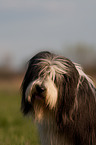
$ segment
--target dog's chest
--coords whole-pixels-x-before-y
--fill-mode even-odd
[[[61,136],[58,132],[56,126],[51,122],[52,123],[49,122],[45,123],[47,122],[42,122],[44,123],[38,124],[38,128],[41,142],[42,145],[74,145],[72,144],[67,142],[67,141],[64,136]]]

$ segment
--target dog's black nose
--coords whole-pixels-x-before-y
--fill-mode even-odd
[[[43,93],[45,91],[45,87],[38,85],[36,85],[36,91],[39,93]]]

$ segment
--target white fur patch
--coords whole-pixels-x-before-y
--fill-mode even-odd
[[[84,76],[88,81],[90,83],[94,86],[94,84],[92,80],[83,72],[82,68],[79,64],[75,63],[74,63],[76,68],[79,73],[80,76]],[[79,82],[80,84],[80,81]],[[79,84],[78,83],[78,85],[79,85]]]
[[[55,107],[57,101],[58,95],[58,91],[54,83],[50,78],[49,76],[46,82],[45,80],[45,86],[47,90],[46,97],[46,101],[47,105],[49,105],[51,109]]]
[[[43,67],[41,71],[40,71],[39,75],[43,72],[45,71],[43,70],[47,70],[46,73],[49,74],[47,73],[52,73],[53,75],[53,81],[54,79],[56,74],[54,73],[64,74],[68,73],[69,67],[68,62],[67,64],[67,60],[59,59],[58,57],[56,58],[52,59],[54,60],[42,59],[38,59],[41,61],[36,65],[41,65],[42,63]],[[46,69],[49,68],[48,70]]]

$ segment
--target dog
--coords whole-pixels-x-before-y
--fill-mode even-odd
[[[22,92],[21,109],[24,115],[28,115],[26,114],[32,115],[37,124],[40,135],[41,143],[43,145],[96,145],[96,90],[95,86],[92,81],[83,71],[80,65],[77,64],[72,62],[72,61],[65,57],[61,56],[45,51],[41,52],[40,52],[30,59],[26,73],[24,79],[22,83],[21,92]]]

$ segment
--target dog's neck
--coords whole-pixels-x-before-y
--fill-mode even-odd
[[[42,122],[37,123],[38,128],[40,136],[41,144],[44,145],[74,145],[72,143],[68,143],[66,137],[64,140],[64,135],[60,135],[55,121],[53,120],[55,119],[50,118],[52,119],[44,120],[40,121]]]

